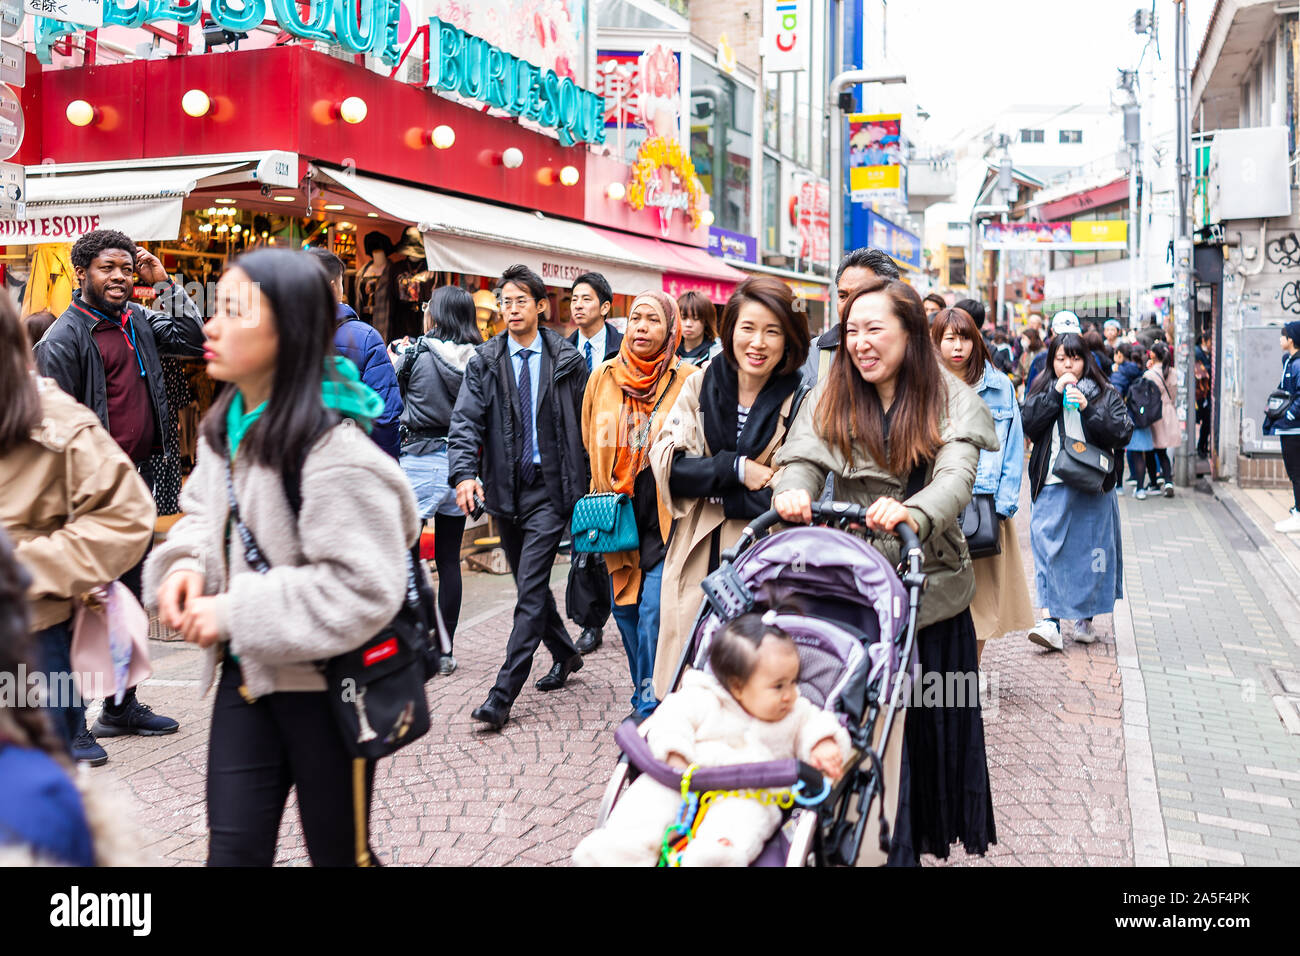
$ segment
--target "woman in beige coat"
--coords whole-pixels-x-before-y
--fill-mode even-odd
[[[47,673],[70,674],[74,600],[90,590],[115,580],[138,563],[152,538],[155,515],[153,498],[128,457],[100,424],[94,413],[61,390],[52,380],[36,377],[31,368],[32,353],[12,302],[0,291],[0,489],[0,528],[12,538],[16,557],[29,576],[28,600],[35,651]],[[47,708],[53,731],[75,759],[98,766],[109,757],[85,725],[85,701],[60,678]]]
[[[734,544],[747,523],[771,507],[772,458],[781,446],[804,392],[800,370],[809,349],[808,323],[795,313],[792,292],[783,281],[758,276],[741,283],[724,308],[721,331],[722,354],[701,374],[688,379],[652,449],[650,459],[657,483],[677,524],[665,558],[659,637],[655,660],[654,685],[658,698],[673,690],[670,683],[701,602],[700,581],[719,565],[719,554]]]
[[[1151,424],[1152,442],[1154,449],[1145,453],[1147,470],[1165,497],[1173,497],[1174,489],[1170,450],[1181,446],[1181,432],[1176,403],[1177,385],[1177,375],[1173,366],[1171,353],[1165,342],[1154,342],[1148,353],[1147,369],[1143,376],[1155,383],[1159,389],[1162,401],[1161,418]]]

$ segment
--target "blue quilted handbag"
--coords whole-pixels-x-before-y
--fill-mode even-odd
[[[592,493],[584,496],[575,504],[571,521],[572,551],[582,553],[610,553],[638,549],[639,537],[630,496],[620,493]]]

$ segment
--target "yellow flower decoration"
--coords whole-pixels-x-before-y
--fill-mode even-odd
[[[688,195],[688,213],[693,228],[698,228],[700,221],[699,201],[703,191],[692,160],[676,141],[669,141],[662,137],[646,139],[639,150],[626,191],[626,200],[632,208],[639,211],[645,207],[649,184],[662,168],[666,167],[674,172]]]

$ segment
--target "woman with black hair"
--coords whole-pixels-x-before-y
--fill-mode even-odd
[[[1158,491],[1166,497],[1173,497],[1175,492],[1171,461],[1171,449],[1176,449],[1181,444],[1181,426],[1178,418],[1176,401],[1177,379],[1171,351],[1164,342],[1156,341],[1149,351],[1144,376],[1155,385],[1162,399],[1161,417],[1152,423],[1151,430],[1153,449],[1145,453],[1146,470],[1151,476]]]
[[[375,763],[352,757],[336,723],[317,662],[357,649],[390,622],[405,598],[407,552],[418,536],[419,520],[414,495],[398,464],[366,437],[366,429],[383,408],[383,399],[361,383],[355,365],[333,352],[334,298],[324,274],[306,253],[266,248],[235,259],[218,284],[216,310],[205,326],[207,370],[213,378],[230,384],[202,422],[196,467],[182,494],[183,517],[145,565],[145,589],[161,620],[206,651],[202,687],[210,687],[220,669],[211,726],[207,778],[210,865],[272,865],[281,815],[291,787],[295,788],[308,853],[315,865],[373,865],[367,829]],[[231,498],[271,570],[260,574],[250,565],[232,513]]]
[[[1075,619],[1075,640],[1081,643],[1095,642],[1094,616],[1113,613],[1114,602],[1122,597],[1122,556],[1117,499],[1111,492],[1122,472],[1121,454],[1134,428],[1122,397],[1104,376],[1080,334],[1068,333],[1054,337],[1049,347],[1045,369],[1031,389],[1022,409],[1025,436],[1033,445],[1029,463],[1032,502],[1031,543],[1035,562],[1038,603],[1047,613],[1027,635],[1032,642],[1056,651],[1063,648],[1060,626],[1061,618]],[[1103,447],[1111,468],[1098,492],[1083,490],[1063,481],[1053,470],[1067,440]]]
[[[466,517],[457,504],[455,490],[449,483],[448,440],[451,416],[462,384],[467,363],[481,341],[473,298],[460,286],[443,286],[434,291],[426,310],[425,334],[404,350],[398,359],[398,380],[403,399],[401,465],[416,495],[421,520],[434,522],[439,609],[449,642],[454,636],[461,609],[462,592],[460,553]],[[441,657],[440,674],[449,675],[458,667],[454,656],[447,654]]]

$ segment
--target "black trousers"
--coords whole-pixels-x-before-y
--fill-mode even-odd
[[[354,758],[347,752],[324,692],[277,692],[247,703],[239,691],[239,667],[228,661],[223,664],[215,702],[210,737],[206,798],[210,837],[208,866],[272,866],[280,822],[291,785],[295,790],[308,853],[314,866],[377,866],[369,844],[368,824],[374,775],[374,763]]]
[[[537,479],[533,485],[520,489],[518,520],[499,519],[501,541],[514,577],[518,598],[504,662],[488,699],[499,705],[509,707],[518,695],[529,675],[538,644],[544,644],[556,663],[566,660],[579,653],[566,630],[551,590],[550,577],[561,538],[566,530],[566,517],[555,507],[539,469]]]
[[[1196,412],[1198,427],[1197,455],[1201,457],[1208,457],[1211,425],[1212,421],[1212,411],[1210,403],[1207,402],[1197,407]]]
[[[1293,487],[1294,505],[1296,510],[1300,511],[1300,435],[1283,435],[1279,437],[1285,469]]]

